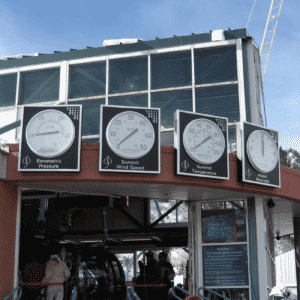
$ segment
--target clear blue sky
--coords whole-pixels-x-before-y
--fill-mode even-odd
[[[223,30],[245,28],[253,5],[255,0],[236,0],[218,1],[186,0],[182,1],[172,0],[125,1],[63,0],[42,1],[0,0],[0,57],[10,55],[40,53],[53,53],[53,51],[67,51],[71,49],[83,49],[87,46],[102,47],[104,39],[139,38],[146,40],[152,40],[156,37],[165,38],[174,36],[188,35],[192,33],[203,33],[219,29]],[[299,90],[300,80],[300,23],[299,19],[300,1],[292,0],[284,0],[264,82],[264,87],[268,127],[279,131],[281,144],[284,149],[291,147],[300,151],[300,94]],[[272,0],[257,0],[247,30],[255,38],[256,42],[260,47],[270,6]]]

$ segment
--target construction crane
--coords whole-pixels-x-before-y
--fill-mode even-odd
[[[274,39],[277,26],[279,17],[281,11],[283,0],[272,0],[268,16],[263,38],[260,49],[260,53],[262,70],[262,80],[264,80],[264,78],[266,71],[269,59],[272,46]]]

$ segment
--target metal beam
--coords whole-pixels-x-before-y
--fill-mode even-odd
[[[228,202],[230,203],[234,206],[241,210],[244,210],[244,208],[238,204],[234,203],[236,202],[230,201]]]
[[[137,226],[138,226],[139,229],[144,229],[145,227],[137,220],[128,212],[116,202],[114,202],[114,208],[115,208],[125,215],[127,218]]]
[[[19,120],[17,121],[16,121],[0,128],[0,135],[1,135],[20,126],[21,125],[21,121]]]
[[[162,220],[173,211],[184,202],[181,200],[165,213],[154,222],[148,226],[147,231],[152,229]]]

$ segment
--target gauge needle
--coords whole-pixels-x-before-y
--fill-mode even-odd
[[[204,143],[212,137],[210,136],[208,137],[195,147],[193,148],[195,149]]]
[[[119,143],[120,145],[122,143],[134,134],[138,131],[138,128],[136,129],[132,132]]]
[[[44,135],[53,134],[59,133],[59,131],[50,131],[52,132],[47,132],[35,134],[36,136],[40,135]]]

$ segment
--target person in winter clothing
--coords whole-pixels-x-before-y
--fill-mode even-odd
[[[147,261],[147,265],[145,266],[146,280],[146,284],[153,285],[158,285],[162,283],[162,278],[163,276],[162,269],[158,261],[155,259],[153,251],[148,251],[146,254]],[[148,300],[149,299],[156,299],[160,297],[161,291],[161,287],[153,286],[155,287],[148,287],[146,291]]]
[[[162,295],[161,299],[168,299],[169,291],[169,289],[173,287],[174,283],[173,285],[172,279],[173,280],[175,276],[175,273],[173,267],[171,263],[167,261],[167,253],[165,252],[161,252],[159,255],[159,259],[160,267],[162,268],[163,274],[162,282],[164,285],[168,285],[166,287],[162,287]]]
[[[64,293],[63,282],[69,278],[70,274],[70,272],[65,262],[64,262],[66,255],[66,249],[64,248],[63,247],[59,255],[51,255],[48,263],[46,269],[46,274],[43,280],[43,282],[52,283],[59,283],[62,285],[49,285],[47,289],[47,300],[53,300],[55,297],[55,300],[62,300],[63,298]]]

